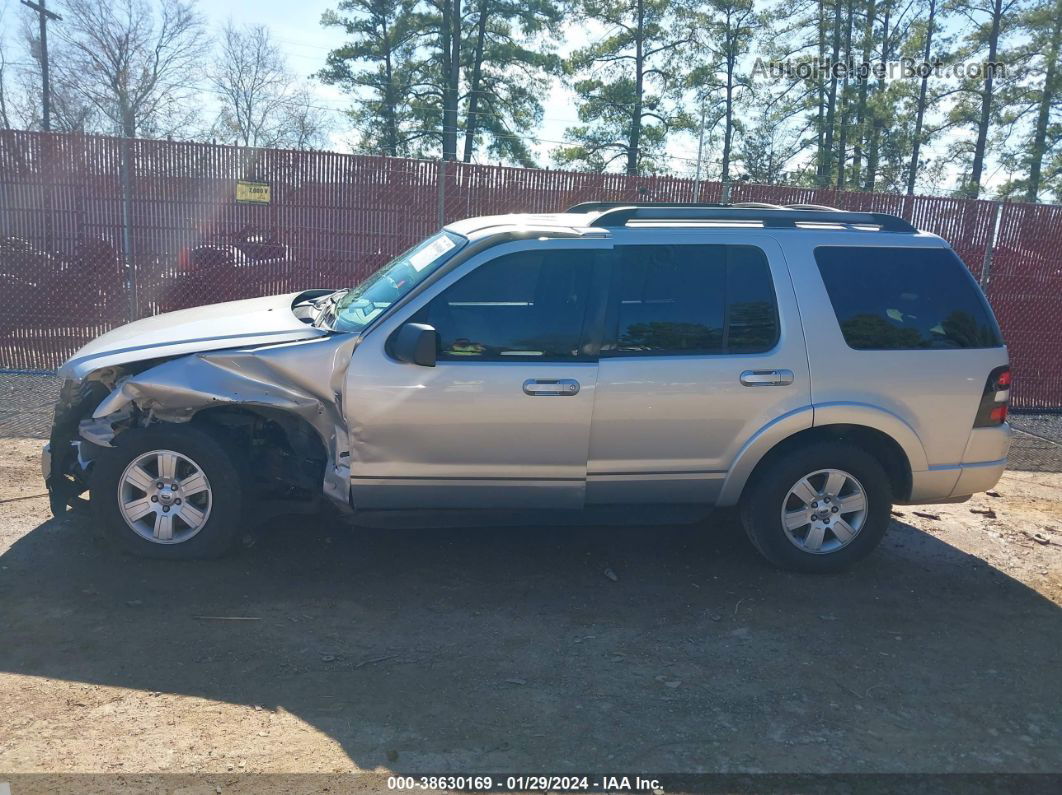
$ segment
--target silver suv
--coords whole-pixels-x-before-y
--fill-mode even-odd
[[[167,558],[211,556],[227,550],[243,522],[264,512],[315,510],[323,501],[357,513],[419,509],[539,509],[581,511],[609,505],[738,506],[749,537],[765,558],[782,567],[810,571],[836,571],[867,555],[884,536],[892,504],[955,501],[995,485],[1004,468],[1010,437],[1006,416],[1011,371],[999,329],[977,284],[946,242],[893,216],[804,206],[619,205],[590,202],[561,214],[482,217],[453,223],[392,261],[357,287],[244,300],[150,317],[111,331],[82,348],[61,370],[65,381],[43,467],[55,512],[66,511],[88,489],[97,521],[132,552]]]

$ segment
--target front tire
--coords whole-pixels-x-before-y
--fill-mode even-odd
[[[783,569],[816,573],[842,571],[871,553],[881,541],[889,522],[892,502],[891,484],[881,465],[864,450],[842,442],[821,442],[773,457],[755,473],[742,498],[741,507],[742,522],[752,544],[768,561]]]
[[[189,559],[217,557],[229,550],[237,538],[242,517],[243,487],[238,468],[231,452],[194,425],[161,425],[129,430],[115,438],[115,447],[107,450],[95,461],[91,481],[91,503],[98,524],[124,550],[139,556],[166,559]]]

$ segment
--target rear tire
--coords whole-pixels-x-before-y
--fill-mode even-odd
[[[91,481],[91,504],[98,524],[123,550],[139,556],[163,559],[195,559],[217,557],[228,551],[237,539],[243,513],[243,484],[234,456],[206,432],[190,424],[172,425],[161,424],[127,431],[115,438],[115,447],[106,449],[94,463]]]
[[[890,519],[892,495],[889,479],[880,464],[864,450],[845,442],[817,442],[791,452],[779,454],[763,464],[745,489],[741,502],[742,523],[753,546],[772,564],[787,570],[817,573],[842,571],[871,553],[882,540]]]

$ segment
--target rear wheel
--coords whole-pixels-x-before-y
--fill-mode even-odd
[[[815,572],[840,571],[866,556],[878,545],[888,525],[892,499],[889,479],[879,463],[862,449],[840,442],[821,442],[774,458],[766,463],[746,489],[741,506],[742,522],[752,543],[762,555],[777,566],[792,570]]]
[[[225,448],[204,432],[191,425],[160,426],[129,430],[117,437],[114,448],[106,450],[95,462],[91,485],[91,501],[98,523],[127,551],[142,556],[173,559],[215,557],[231,548],[239,530],[242,511],[242,483],[233,457]]]

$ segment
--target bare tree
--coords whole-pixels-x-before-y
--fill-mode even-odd
[[[24,128],[31,129],[43,129],[42,109],[43,105],[41,69],[42,55],[38,25],[34,17],[27,14],[23,18],[20,36],[21,48],[26,56],[13,71],[14,91],[9,104]],[[100,114],[93,104],[85,97],[79,85],[70,82],[66,76],[53,70],[50,79],[50,128],[57,132],[83,132],[98,126]],[[49,59],[52,64],[62,60],[68,53],[68,46],[62,41],[53,41],[49,48]]]
[[[3,37],[4,25],[4,9],[0,9],[0,128],[7,129],[11,128],[10,117],[8,107],[8,82],[9,73],[6,54],[6,42]]]
[[[295,89],[281,113],[278,128],[280,132],[275,145],[295,149],[319,149],[324,147],[328,139],[328,133],[332,130],[334,118],[332,112],[313,104],[313,95],[307,87],[303,86]]]
[[[221,108],[215,127],[216,134],[244,146],[259,147],[285,146],[295,148],[314,148],[323,145],[329,121],[326,110],[313,105],[310,91],[299,84],[297,78],[289,69],[279,48],[266,27],[260,25],[237,28],[230,22],[222,32],[219,51],[208,79],[220,102]]]
[[[62,57],[54,60],[54,71],[64,80],[79,87],[82,94],[126,137],[176,132],[188,126],[195,117],[201,103],[191,100],[196,92],[195,78],[210,46],[203,23],[193,4],[184,0],[159,0],[158,4],[140,0],[66,0],[63,25],[56,27],[57,35],[65,46]]]
[[[275,144],[279,116],[283,110],[292,86],[293,79],[267,28],[260,25],[237,28],[230,21],[222,32],[218,53],[209,80],[222,102],[216,130],[224,137],[234,137],[239,144],[246,146],[270,146]]]

